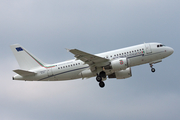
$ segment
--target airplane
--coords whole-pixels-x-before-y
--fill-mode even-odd
[[[12,45],[10,46],[13,53],[21,69],[12,70],[17,74],[11,78],[14,80],[37,81],[58,81],[78,79],[83,78],[87,79],[95,76],[97,81],[102,89],[105,85],[104,81],[111,78],[122,79],[128,78],[132,76],[131,68],[138,65],[145,64],[149,63],[152,72],[155,72],[155,68],[153,68],[153,64],[161,62],[165,58],[169,56],[174,52],[173,48],[164,45],[160,43],[153,43],[146,43],[133,46],[115,50],[102,53],[94,55],[77,49],[66,49],[70,52],[75,55],[75,59],[53,64],[47,64],[42,61],[30,53],[25,48],[18,44]]]

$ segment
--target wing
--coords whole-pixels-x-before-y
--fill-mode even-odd
[[[77,59],[81,60],[82,61],[86,64],[90,65],[90,66],[94,65],[100,67],[101,66],[105,66],[109,64],[109,59],[104,58],[94,55],[81,51],[77,49],[70,49],[69,52],[73,53]]]

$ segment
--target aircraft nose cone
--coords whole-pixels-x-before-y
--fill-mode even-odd
[[[169,47],[169,50],[168,51],[170,55],[173,54],[174,50],[173,48]]]

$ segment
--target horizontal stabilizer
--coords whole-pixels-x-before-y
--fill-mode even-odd
[[[25,70],[17,69],[18,70],[13,70],[14,72],[22,76],[35,75],[37,73]]]

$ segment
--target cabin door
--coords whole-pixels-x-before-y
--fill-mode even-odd
[[[151,46],[149,43],[145,43],[145,47],[146,51],[147,54],[152,53]]]

